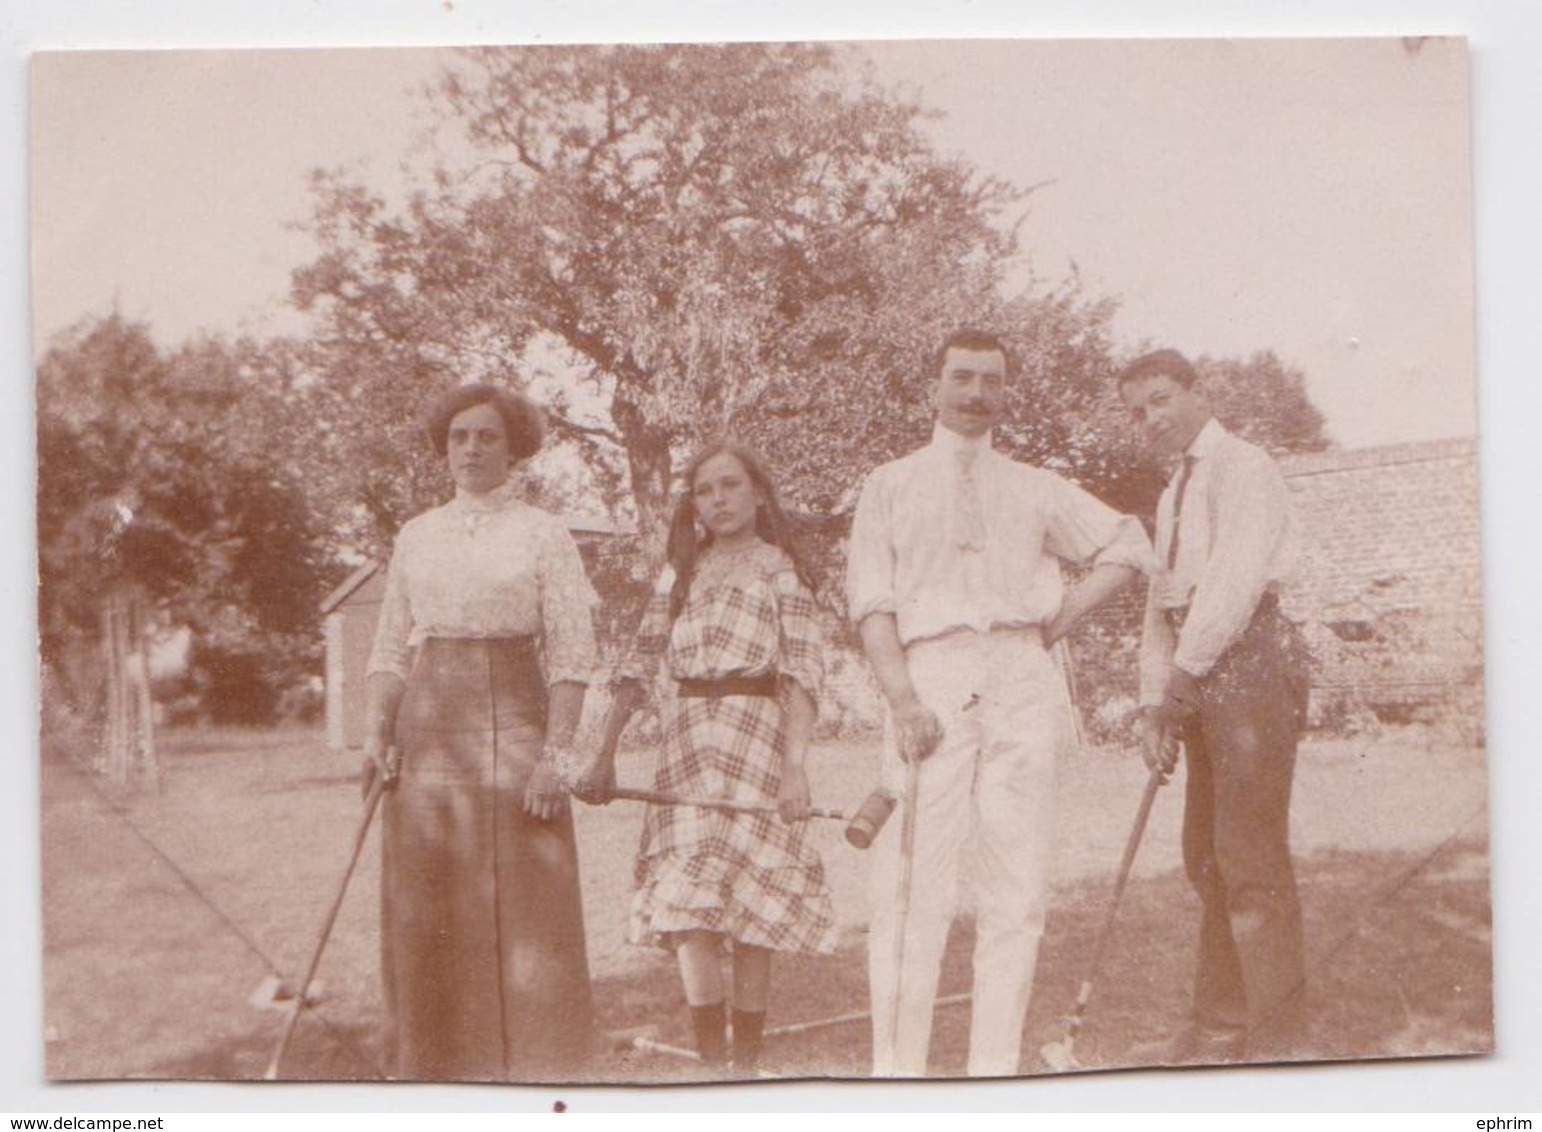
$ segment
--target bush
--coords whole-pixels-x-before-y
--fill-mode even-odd
[[[324,703],[320,675],[320,642],[307,636],[270,633],[213,641],[196,637],[188,659],[187,688],[198,699],[198,713],[211,724],[253,726],[272,724],[282,719],[318,719]]]

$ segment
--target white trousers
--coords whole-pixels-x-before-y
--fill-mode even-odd
[[[1063,679],[1035,630],[957,633],[909,647],[906,662],[919,697],[940,718],[946,733],[937,751],[920,765],[915,798],[904,797],[908,776],[889,736],[884,750],[884,782],[903,797],[873,847],[869,973],[873,1015],[875,1076],[925,1076],[941,960],[963,875],[973,896],[977,919],[968,1071],[971,1076],[1009,1076],[1018,1074],[1022,1033],[1044,921],[1048,866],[1052,847],[1056,761],[1067,733],[1069,703]],[[915,806],[908,864],[904,852],[906,807]]]

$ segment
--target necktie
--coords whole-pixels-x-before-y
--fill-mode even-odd
[[[1167,556],[1167,567],[1170,572],[1176,564],[1180,540],[1182,509],[1186,492],[1196,459],[1193,455],[1185,455],[1175,491],[1172,515],[1172,527]]]
[[[956,545],[962,550],[984,551],[986,543],[986,526],[975,466],[976,452],[964,448],[957,453],[958,463],[956,510]]]

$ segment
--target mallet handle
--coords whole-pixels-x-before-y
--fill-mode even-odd
[[[1140,801],[1136,817],[1124,848],[1113,893],[1108,906],[1100,936],[1089,970],[1089,980],[1096,972],[1131,873],[1133,864],[1143,836],[1156,795],[1166,780],[1166,774],[1159,770],[1153,770],[1149,775]]]
[[[612,794],[612,799],[621,800],[640,801],[663,805],[692,806],[736,812],[774,814],[778,812],[776,805],[736,800],[681,796],[648,790],[631,788],[617,788]],[[847,821],[847,816],[841,811],[813,806],[810,810],[810,817],[842,821]]]
[[[1077,1035],[1092,995],[1094,981],[1101,968],[1102,962],[1142,838],[1157,794],[1167,777],[1160,769],[1153,769],[1149,774],[1134,822],[1124,848],[1113,891],[1104,915],[1073,1010],[1066,1024],[1066,1040],[1070,1041]]]
[[[365,810],[357,831],[348,863],[341,882],[324,919],[318,941],[302,981],[296,989],[289,1019],[264,1074],[264,1080],[276,1080],[283,1060],[306,1002],[307,996],[367,837],[370,826],[387,783],[384,775],[376,773],[365,802]]]

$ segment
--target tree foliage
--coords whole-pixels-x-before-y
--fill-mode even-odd
[[[195,636],[193,679],[214,715],[255,722],[269,712],[283,687],[301,678],[317,659],[316,608],[321,580],[311,516],[303,485],[282,443],[288,410],[247,373],[241,349],[210,340],[191,344],[163,358],[144,327],[114,315],[77,329],[50,349],[38,369],[40,614],[45,659],[56,660],[69,642],[91,641],[97,630],[102,603],[110,594],[130,592],[157,610],[165,624],[189,626]]]
[[[918,129],[920,109],[875,89],[828,47],[813,45],[478,49],[465,53],[439,86],[440,102],[479,165],[466,175],[446,167],[400,211],[359,186],[322,179],[315,227],[326,252],[296,276],[295,298],[324,319],[325,341],[314,362],[347,407],[378,398],[400,419],[399,397],[419,404],[434,386],[473,376],[515,383],[542,367],[561,378],[541,388],[558,436],[579,446],[587,464],[628,502],[646,536],[662,531],[674,464],[686,449],[715,432],[761,433],[806,506],[827,504],[877,441],[858,421],[886,430],[896,401],[916,408],[925,397],[903,381],[941,329],[990,311],[1011,239],[995,221],[1016,196],[1008,187],[934,153]],[[845,457],[832,467],[829,444],[811,438],[837,420]]]
[[[1159,479],[1118,436],[1110,300],[1086,296],[1078,283],[1004,297],[1003,276],[1017,249],[1008,211],[1025,207],[1028,194],[939,155],[921,133],[922,109],[869,83],[853,55],[825,45],[772,45],[475,49],[462,54],[437,85],[437,103],[462,148],[398,208],[364,186],[318,174],[314,227],[324,253],[295,276],[294,299],[324,327],[305,360],[321,379],[312,393],[320,456],[330,459],[340,512],[364,520],[358,536],[377,548],[444,487],[415,430],[424,404],[443,387],[471,377],[527,387],[549,408],[556,438],[577,448],[566,479],[636,519],[647,545],[663,532],[673,468],[703,438],[730,431],[769,453],[793,505],[814,514],[842,513],[866,470],[924,441],[930,426],[931,354],[943,333],[964,324],[1002,329],[1021,361],[1002,444],[1020,458],[1057,469],[1116,502],[1142,502]],[[1324,443],[1299,376],[1265,355],[1206,366],[1222,417],[1278,448]]]
[[[1287,366],[1270,350],[1254,352],[1247,360],[1200,358],[1197,365],[1201,375],[1202,387],[1216,415],[1235,432],[1276,454],[1321,451],[1330,446],[1324,416],[1311,402],[1306,389],[1305,374]]]

